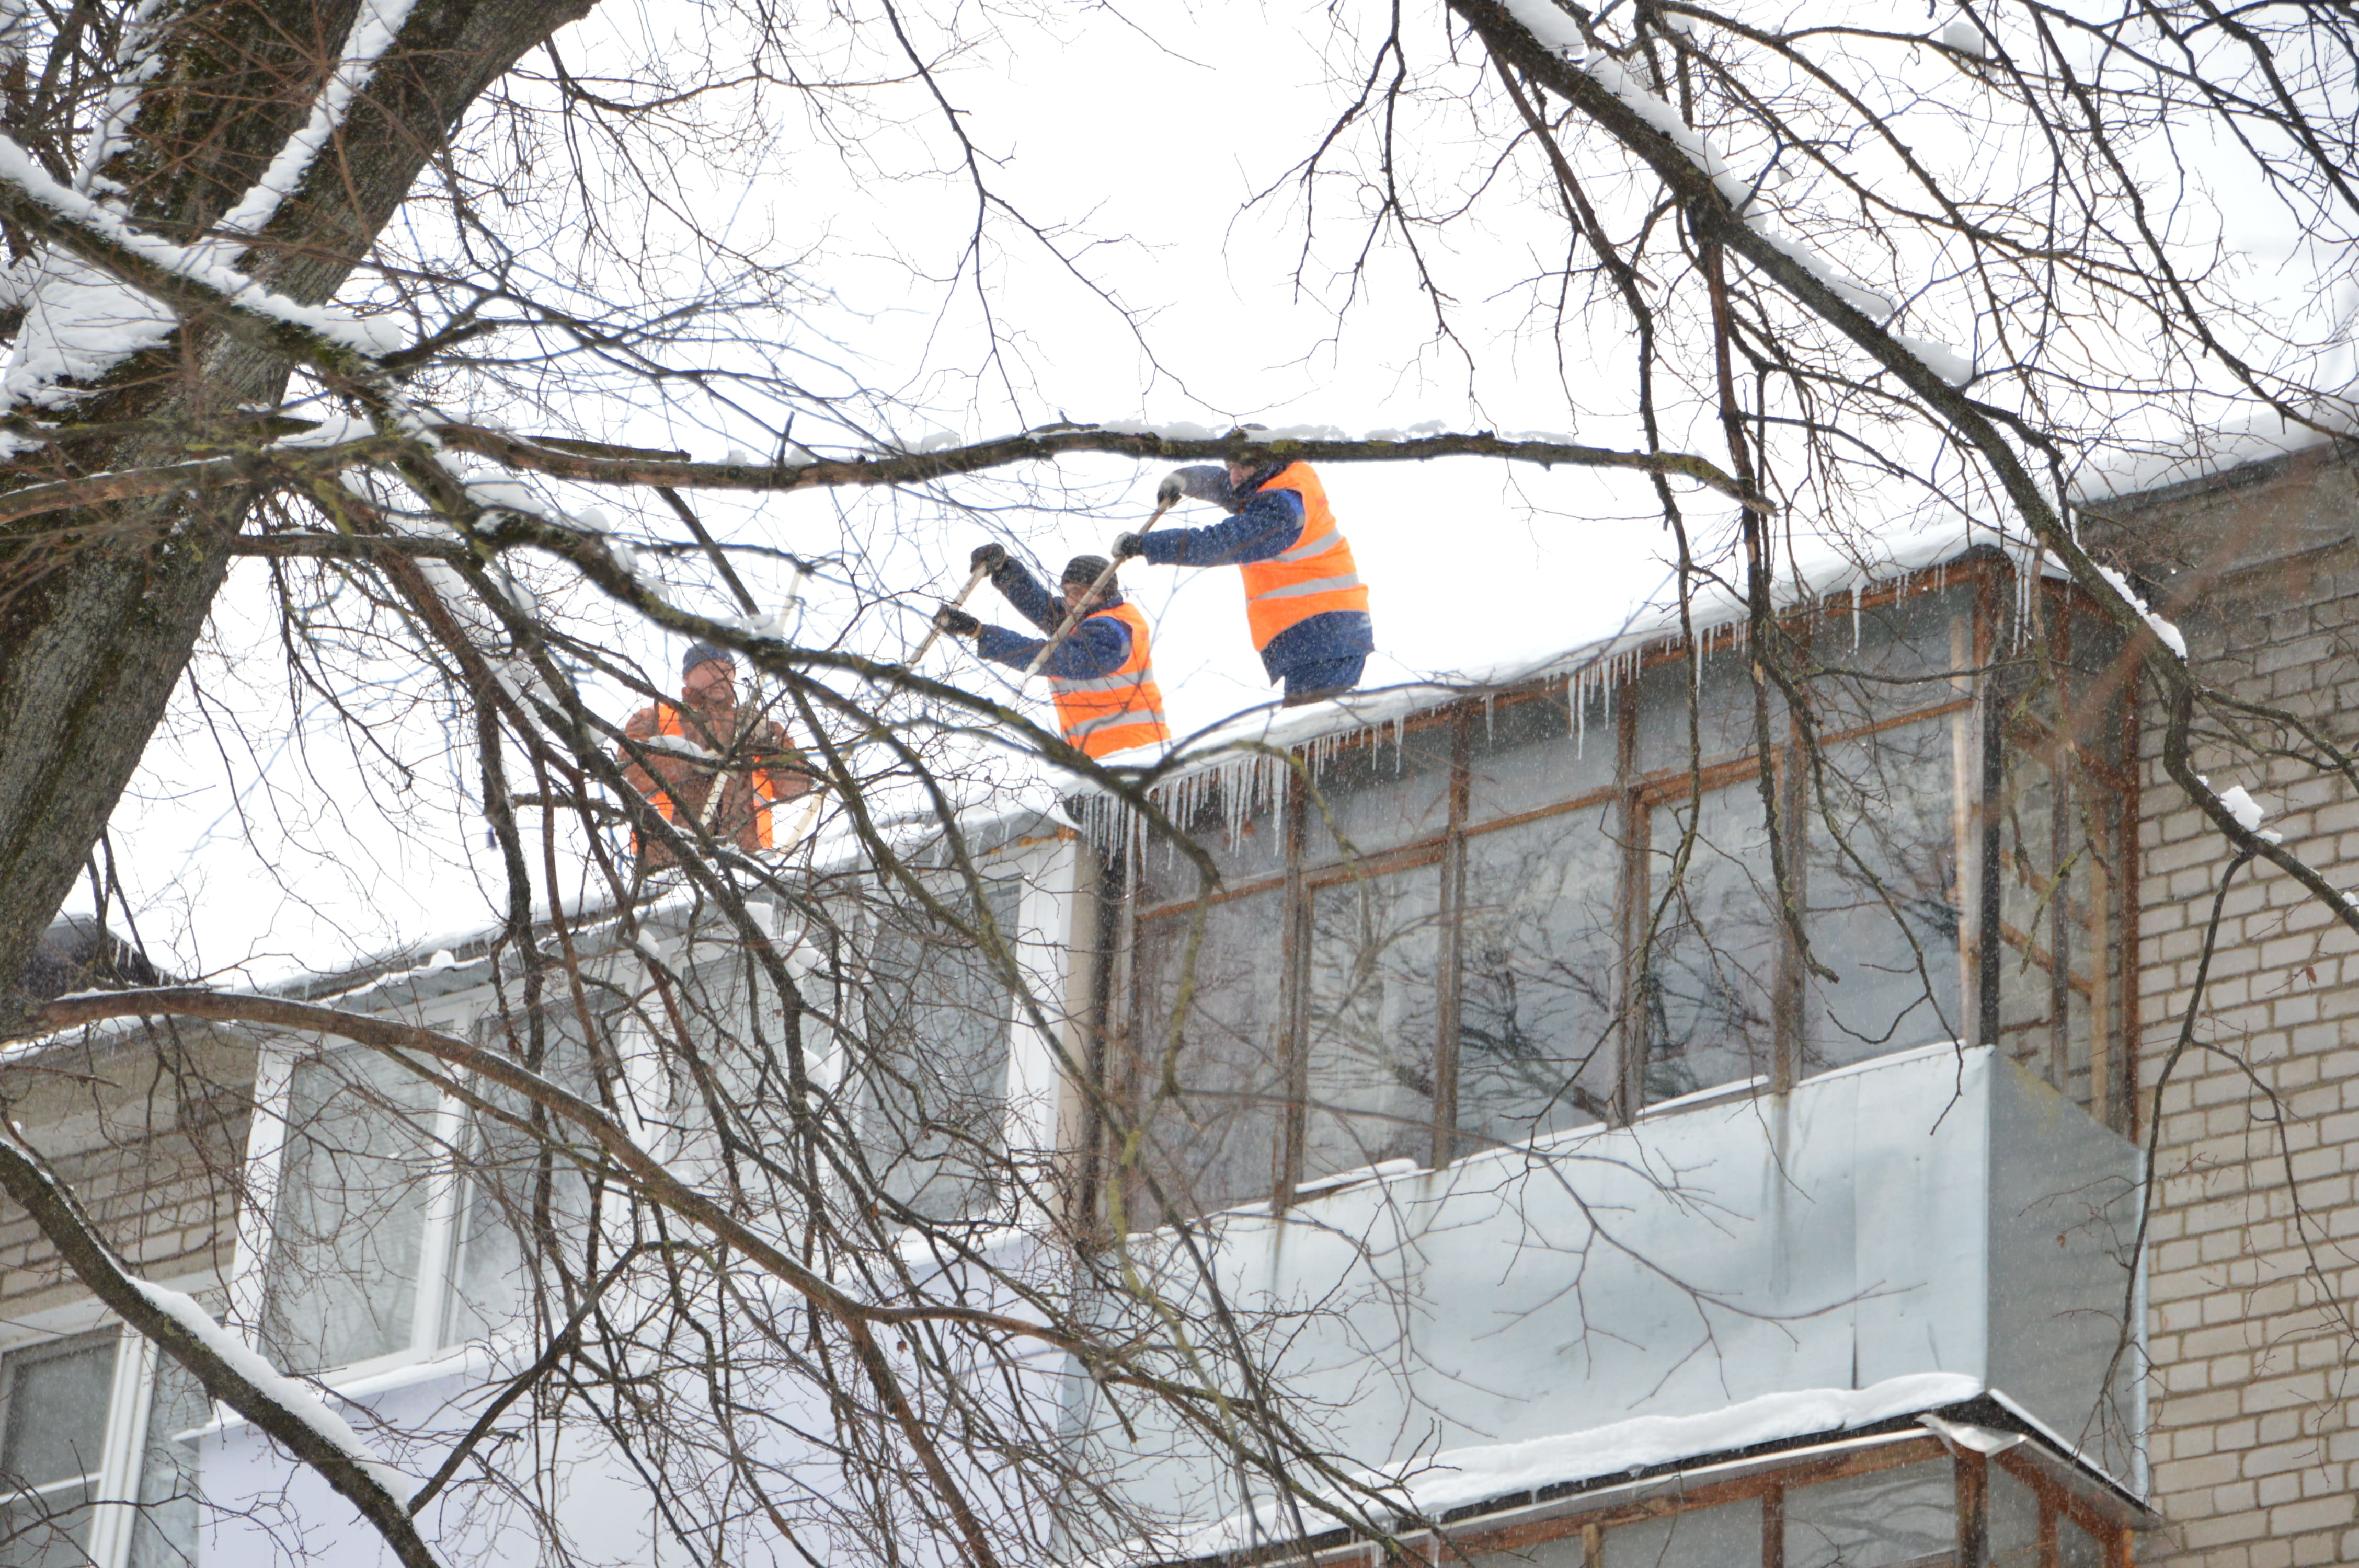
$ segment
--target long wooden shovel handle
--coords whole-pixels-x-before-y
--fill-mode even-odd
[[[962,589],[950,603],[949,608],[961,608],[980,584],[989,574],[991,568],[987,566],[978,566],[973,570]],[[923,657],[941,633],[942,629],[938,621],[906,662],[904,667],[914,667]]]
[[[1112,559],[1080,602],[1069,611],[1062,622],[1023,673],[1026,678],[1038,675],[1086,614],[1090,607],[1115,577],[1121,563],[1119,557]],[[1176,502],[1161,503],[1140,531],[1142,535],[1153,528]]]

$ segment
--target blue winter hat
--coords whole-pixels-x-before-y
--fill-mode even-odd
[[[700,642],[691,645],[683,657],[681,670],[683,679],[701,665],[717,660],[734,663],[734,655],[729,650],[708,643]]]

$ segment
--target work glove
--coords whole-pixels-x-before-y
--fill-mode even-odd
[[[970,554],[970,571],[984,570],[995,571],[1008,561],[1007,552],[1004,546],[995,542],[979,546]]]
[[[1176,471],[1166,476],[1160,482],[1157,494],[1157,501],[1159,507],[1168,508],[1177,504],[1183,496],[1181,475]]]
[[[971,636],[979,633],[983,624],[979,618],[954,606],[945,604],[938,609],[933,618],[934,626],[954,636]]]
[[[1119,535],[1113,543],[1112,551],[1114,559],[1118,562],[1142,557],[1144,550],[1144,535],[1137,532],[1125,532]]]

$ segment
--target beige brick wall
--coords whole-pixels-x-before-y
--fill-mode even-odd
[[[141,1031],[110,1044],[66,1044],[0,1071],[0,1105],[74,1193],[113,1247],[135,1268],[156,1279],[172,1280],[225,1272],[234,1246],[254,1062],[252,1044],[201,1026],[181,1027],[150,1038]],[[20,1207],[0,1198],[0,1322],[63,1304],[88,1293],[66,1271],[40,1231]]]
[[[2148,712],[2141,850],[2142,1110],[2152,1116],[2160,1085],[2156,1200],[2148,1250],[2152,1477],[2164,1527],[2141,1541],[2142,1562],[2223,1568],[2359,1563],[2359,941],[2281,872],[2248,867],[2226,898],[2216,957],[2190,1049],[2164,1084],[2163,1068],[2187,1009],[2204,925],[2230,857],[2226,844],[2161,772],[2161,712]],[[2173,610],[2204,673],[2236,695],[2297,710],[2348,744],[2359,740],[2359,522],[2350,470],[2339,464],[2298,463],[2261,481],[2167,502],[2119,542],[2134,565],[2179,589]],[[2296,850],[2341,886],[2359,887],[2359,794],[2295,762],[2234,762],[2216,736],[2194,753],[2216,789],[2244,784]]]

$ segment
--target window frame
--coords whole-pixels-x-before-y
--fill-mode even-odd
[[[1332,1190],[1335,1175],[1306,1175],[1309,967],[1313,900],[1321,888],[1436,864],[1441,885],[1429,1168],[1440,1168],[1488,1146],[1458,1129],[1467,845],[1486,835],[1578,811],[1611,810],[1620,859],[1609,967],[1619,999],[1635,995],[1639,941],[1654,871],[1647,844],[1657,818],[1691,796],[1757,777],[1758,752],[1706,752],[1697,774],[1685,764],[1638,773],[1641,682],[1691,655],[1674,637],[1612,657],[1601,681],[1593,670],[1459,698],[1344,740],[1317,737],[1291,748],[1303,766],[1418,744],[1451,759],[1444,819],[1431,834],[1348,859],[1312,859],[1315,826],[1301,766],[1278,769],[1282,785],[1246,801],[1245,818],[1268,821],[1284,860],[1210,892],[1210,907],[1277,890],[1282,902],[1278,1048],[1287,1098],[1268,1204],[1281,1210],[1300,1192]],[[2041,716],[1997,709],[2033,687],[2026,665],[2057,675],[2049,710],[2075,732],[2040,742],[2069,759],[2071,791],[2051,789],[2058,823],[2083,806],[2090,833],[2109,834],[2115,875],[2091,858],[2088,1002],[2054,1013],[2057,1041],[2032,1067],[2067,1093],[2085,1069],[2093,1116],[2136,1138],[2136,967],[2111,957],[2136,951],[2137,642],[2124,639],[2105,670],[2093,675],[2071,665],[2072,633],[2095,609],[2075,586],[2046,577],[2020,593],[2019,565],[1985,547],[1951,563],[1843,593],[1785,618],[1800,643],[1840,636],[1843,621],[1924,596],[1951,595],[1950,675],[1927,677],[1904,707],[1874,704],[1815,735],[1821,752],[1918,724],[1948,726],[1958,924],[1956,995],[1935,976],[1953,1037],[2005,1048],[2022,1029],[1999,1027],[1999,977],[2015,965],[1984,963],[1983,953],[2012,954],[2000,916],[2000,826],[1995,807],[2009,752],[2028,756]],[[1564,798],[1473,820],[1474,728],[1499,705],[1571,703],[1572,732],[1615,746],[1611,778]],[[1103,869],[1117,899],[1115,980],[1102,1006],[1103,1081],[1118,1103],[1136,1104],[1132,1057],[1147,1007],[1140,953],[1150,930],[1190,916],[1198,897],[1166,885],[1154,903],[1145,857],[1171,850],[1132,832]],[[1764,1076],[1772,1093],[1786,1092],[1803,1077],[1811,995],[1792,936],[1778,921],[1769,998],[1772,1047]],[[1805,898],[1809,849],[1824,839],[1803,779],[1803,740],[1793,714],[1773,713],[1773,775],[1789,883]],[[1629,1039],[1631,1014],[1618,1005],[1600,1046],[1613,1056],[1610,1121],[1625,1123],[1662,1108],[1646,1099],[1647,1041]],[[1744,626],[1700,633],[1701,658],[1741,658]],[[2069,1036],[2086,1017],[2089,1061],[2073,1068]],[[2067,955],[2056,989],[2081,986],[2070,970],[2072,947],[2051,939],[2044,951]],[[2054,898],[2040,917],[2051,926],[2068,920],[2067,899]],[[2105,721],[2117,766],[2088,744]],[[1197,820],[1223,816],[1202,796]],[[1710,1086],[1681,1103],[1719,1097]]]
[[[2028,1438],[1992,1456],[1953,1447],[1929,1433],[1902,1431],[1799,1446],[1779,1454],[1669,1472],[1633,1484],[1615,1479],[1536,1491],[1458,1511],[1440,1530],[1408,1532],[1402,1539],[1411,1556],[1437,1568],[1473,1568],[1474,1559],[1486,1553],[1526,1552],[1571,1538],[1582,1540],[1584,1568],[1596,1568],[1612,1554],[1602,1551],[1606,1530],[1753,1499],[1762,1503],[1763,1549],[1755,1568],[1781,1568],[1786,1560],[1786,1497],[1795,1490],[1943,1460],[1951,1465],[1958,1543],[1944,1568],[1984,1568],[1989,1561],[1989,1499],[1993,1469],[2002,1471],[2032,1491],[2039,1508],[2036,1568],[2060,1568],[2060,1522],[2069,1519],[2094,1539],[2107,1568],[2131,1568],[2136,1529],[2126,1506],[2110,1514],[2079,1490],[2103,1485]],[[1318,1546],[1292,1560],[1310,1568],[1386,1568],[1386,1549],[1378,1542],[1350,1541]]]
[[[89,1537],[82,1549],[93,1568],[126,1568],[135,1538],[147,1436],[162,1353],[155,1342],[129,1328],[92,1299],[30,1318],[34,1329],[0,1343],[0,1357],[11,1357],[71,1339],[112,1332],[115,1343],[99,1468],[82,1476],[51,1483],[50,1487],[88,1486]],[[173,1288],[201,1294],[219,1287],[210,1275],[173,1282]],[[25,1493],[0,1492],[0,1506],[12,1503]]]
[[[375,1049],[364,1044],[273,1039],[263,1044],[256,1066],[254,1120],[245,1168],[254,1198],[242,1206],[230,1282],[229,1321],[248,1342],[260,1345],[277,1241],[280,1183],[285,1173],[288,1112],[296,1071],[304,1062]],[[303,1376],[331,1388],[435,1361],[462,1346],[445,1343],[453,1261],[465,1184],[450,1152],[463,1145],[467,1111],[463,1102],[445,1091],[437,1097],[419,1238],[419,1267],[407,1344],[375,1357],[306,1371]],[[433,1012],[421,1021],[426,1028],[465,1039],[474,1021],[472,1011]]]

